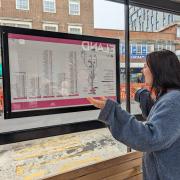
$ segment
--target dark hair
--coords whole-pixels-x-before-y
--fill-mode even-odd
[[[172,52],[168,50],[163,50],[159,51],[153,52],[147,55],[146,59],[148,67],[149,67],[153,77],[153,81],[151,89],[152,92],[154,90],[156,97],[160,96],[167,92],[168,89],[180,89],[180,61],[179,61],[177,56]]]

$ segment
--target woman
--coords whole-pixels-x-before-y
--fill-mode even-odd
[[[144,152],[143,161],[143,174],[144,180],[180,180],[180,63],[177,57],[173,52],[166,50],[155,52],[153,52],[147,55],[146,62],[143,71],[146,83],[151,86],[151,92],[154,91],[156,96],[156,100],[148,115],[146,123],[138,122],[135,117],[131,115],[120,107],[118,103],[104,97],[99,100],[92,98],[87,99],[95,106],[102,109],[99,116],[99,119],[107,124],[114,138],[132,148]]]

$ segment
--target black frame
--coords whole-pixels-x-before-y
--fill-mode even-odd
[[[53,114],[64,113],[82,111],[84,111],[93,110],[98,109],[91,105],[84,106],[70,107],[69,107],[49,109],[35,110],[29,110],[17,112],[12,112],[11,107],[11,96],[10,77],[9,56],[8,39],[8,35],[9,33],[16,34],[28,35],[44,37],[58,38],[69,39],[85,41],[97,42],[108,43],[114,44],[116,48],[116,92],[117,102],[120,102],[120,96],[119,92],[120,90],[119,83],[120,85],[119,64],[119,40],[110,38],[98,37],[91,36],[77,35],[65,33],[53,32],[38,30],[26,29],[22,28],[18,28],[3,26],[1,27],[0,28],[1,37],[2,49],[2,53],[3,75],[3,88],[7,91],[3,91],[4,95],[4,118],[7,119],[17,118],[22,117],[26,117],[44,115]]]
[[[43,138],[60,135],[71,133],[79,132],[96,129],[105,128],[106,126],[105,124],[99,121],[95,120],[91,121],[83,122],[66,124],[55,126],[50,126],[37,128],[21,130],[8,132],[2,133],[0,133],[0,145],[13,143],[30,140],[41,138]]]
[[[111,1],[113,2],[127,4],[127,2],[131,5],[140,7],[152,9],[157,10],[164,11],[176,14],[180,14],[180,2],[178,2],[171,0],[150,0],[152,1],[148,0],[108,0],[106,1]]]

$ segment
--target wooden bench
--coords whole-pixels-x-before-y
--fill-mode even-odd
[[[119,157],[102,162],[92,165],[75,170],[65,173],[53,176],[45,179],[50,180],[97,180],[101,179],[108,180],[120,180],[124,179],[131,180],[142,180],[142,173],[141,169],[142,161],[142,153],[138,152],[131,152]]]

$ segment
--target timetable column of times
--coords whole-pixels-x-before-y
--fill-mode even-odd
[[[68,55],[68,60],[61,60],[61,62],[66,66],[63,66],[68,68],[60,69],[56,72],[54,72],[53,68],[60,66],[59,58],[53,56],[53,54],[52,50],[45,50],[43,53],[43,65],[42,63],[43,68],[42,71],[43,71],[42,75],[43,83],[42,90],[41,94],[42,94],[41,98],[52,98],[56,97],[60,98],[62,97],[77,96],[79,95],[78,91],[78,87],[77,66],[77,52],[73,51],[69,52]]]
[[[27,85],[26,78],[26,72],[17,72],[13,73],[14,78],[13,76],[13,79],[14,83],[12,84],[13,88],[13,99],[27,99],[27,91],[26,89]]]
[[[43,50],[40,56],[42,60],[36,64],[37,67],[34,67],[34,74],[28,72],[27,78],[28,84],[28,89],[27,87],[28,92],[27,95],[29,99],[32,99],[39,98],[37,99],[46,98],[54,97],[53,86],[53,54],[52,50]],[[42,72],[40,74],[40,68]],[[35,64],[33,65],[35,66]]]
[[[41,93],[42,93],[42,97],[46,98],[47,96],[47,98],[54,97],[55,95],[53,89],[54,84],[53,81],[53,54],[52,50],[44,50],[43,53],[43,60],[42,65],[43,69],[41,70],[43,70],[42,74],[43,80],[43,87]]]
[[[13,97],[14,100],[23,99],[34,99],[36,98],[40,99],[47,98],[60,97],[79,96],[78,88],[77,65],[77,52],[73,51],[72,50],[69,54],[68,63],[66,62],[68,65],[68,71],[66,72],[64,68],[64,72],[59,72],[53,75],[53,66],[58,66],[54,63],[52,62],[56,62],[53,59],[53,54],[52,50],[44,50],[41,55],[42,56],[42,60],[39,64],[42,68],[41,67],[42,72],[40,73],[36,72],[33,74],[28,72],[20,72],[14,73],[14,77],[15,83],[13,88],[15,88],[13,92],[16,92]],[[69,84],[68,87],[64,87],[64,82],[67,82]],[[38,67],[34,67],[34,70],[38,71]],[[56,76],[56,81],[52,78]]]
[[[78,74],[77,69],[77,52],[73,51],[72,50],[69,54],[69,69],[70,83],[69,96],[77,96],[79,95],[78,90],[78,79],[77,72]]]

